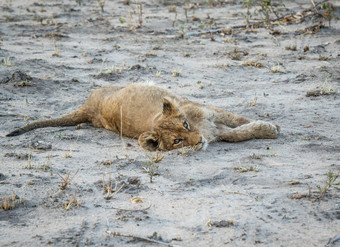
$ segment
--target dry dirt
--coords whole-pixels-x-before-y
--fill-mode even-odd
[[[330,22],[306,10],[319,1],[284,1],[287,8],[278,13],[283,16],[300,11],[305,18],[288,24],[281,19],[271,28],[244,29],[246,9],[242,5],[242,1],[224,1],[214,6],[210,5],[219,1],[198,1],[200,5],[189,4],[185,6],[174,1],[144,0],[142,6],[143,13],[139,24],[139,5],[134,1],[105,1],[103,13],[96,1],[75,1],[9,0],[0,2],[0,198],[0,246],[7,246],[151,246],[340,246],[340,192],[334,187],[321,196],[317,186],[323,187],[329,171],[337,175],[340,171],[339,83],[340,79],[340,22]],[[157,154],[142,151],[136,140],[123,138],[112,132],[90,126],[39,129],[17,137],[7,138],[5,134],[33,120],[53,118],[72,111],[81,105],[92,90],[105,85],[125,85],[152,80],[156,84],[199,103],[213,105],[255,119],[276,122],[282,127],[278,140],[256,140],[240,143],[212,143],[206,151],[184,153],[180,150],[163,153],[164,159],[155,165],[148,158]],[[103,177],[107,187],[110,180],[110,162],[112,189],[111,200],[103,190]],[[307,98],[306,93],[312,89],[332,94]],[[59,188],[63,180],[67,180],[68,173],[71,182],[63,191]],[[339,2],[334,1],[334,16],[339,17]],[[154,175],[151,184],[149,176],[153,169]],[[199,33],[206,29],[214,32]]]

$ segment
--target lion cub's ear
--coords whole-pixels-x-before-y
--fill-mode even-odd
[[[163,115],[169,116],[177,112],[177,107],[173,104],[169,98],[165,97],[164,99],[163,97]]]
[[[154,131],[143,132],[139,137],[139,145],[143,148],[150,151],[156,151],[158,148],[159,142],[158,144],[159,135]]]

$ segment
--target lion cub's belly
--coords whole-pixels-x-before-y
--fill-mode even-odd
[[[215,142],[218,135],[218,129],[216,125],[212,119],[205,119],[201,121],[199,129],[200,129],[200,132],[204,138],[209,142],[207,143]]]
[[[217,126],[215,122],[215,117],[217,113],[214,110],[198,104],[189,102],[184,108],[184,110],[186,114],[190,121],[191,125],[194,125],[196,129],[198,129],[201,134],[209,143],[215,141],[218,135],[218,130]]]

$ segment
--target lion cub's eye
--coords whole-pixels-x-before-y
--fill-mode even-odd
[[[184,128],[189,129],[189,126],[186,120],[183,124]]]
[[[178,144],[183,141],[182,140],[182,139],[175,139],[174,142],[174,144]]]

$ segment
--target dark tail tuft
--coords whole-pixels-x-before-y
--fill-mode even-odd
[[[26,132],[20,129],[16,129],[18,130],[15,130],[6,135],[8,137],[17,136],[22,134]]]
[[[89,122],[89,119],[87,114],[86,113],[86,105],[83,105],[83,106],[79,108],[75,111],[74,112],[59,118],[52,119],[39,121],[30,123],[24,126],[13,131],[6,135],[7,137],[16,136],[23,134],[27,132],[35,129],[49,127],[74,126],[81,123]]]

